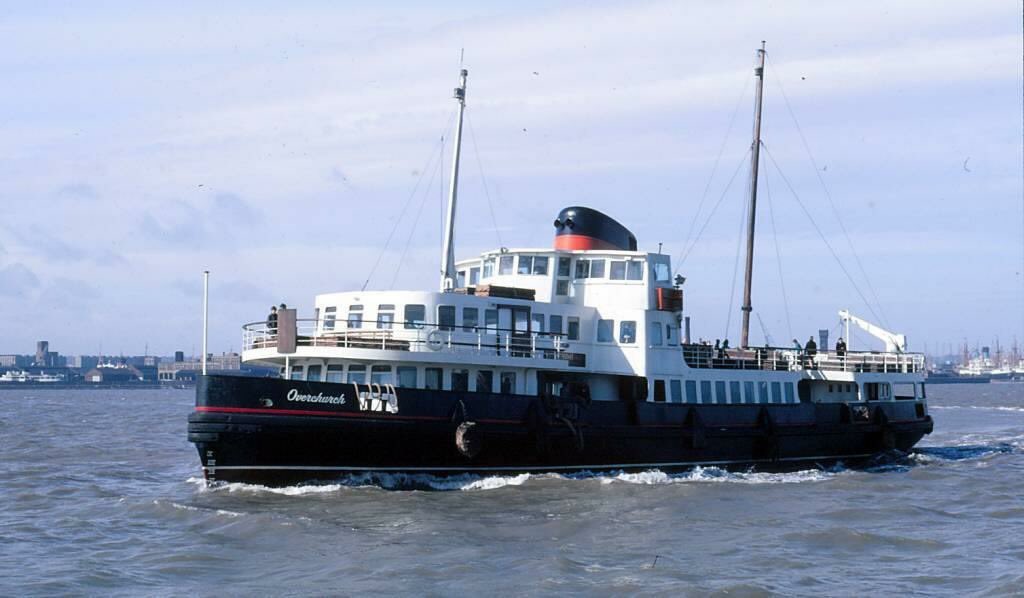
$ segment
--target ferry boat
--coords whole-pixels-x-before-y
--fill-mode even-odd
[[[892,449],[907,451],[933,428],[925,394],[924,355],[906,352],[905,339],[841,311],[847,325],[855,324],[886,342],[886,351],[839,351],[749,346],[752,234],[748,246],[741,341],[735,349],[690,342],[681,277],[674,277],[669,255],[642,250],[627,226],[608,215],[584,206],[567,207],[556,214],[551,247],[498,249],[456,262],[454,247],[458,168],[467,73],[464,69],[454,95],[459,107],[438,291],[349,291],[320,294],[314,298],[311,317],[299,318],[295,309],[279,309],[277,320],[243,325],[243,362],[279,368],[279,379],[204,374],[197,382],[195,411],[189,416],[188,439],[196,445],[206,480],[283,484],[369,471],[437,474],[682,469],[700,465],[778,469],[802,464],[867,458]],[[763,45],[755,72],[757,93],[749,230],[753,230],[764,57]]]

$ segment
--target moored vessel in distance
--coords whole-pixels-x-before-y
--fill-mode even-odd
[[[674,275],[669,255],[641,250],[628,226],[587,206],[568,206],[556,215],[552,247],[498,249],[456,262],[454,248],[458,168],[467,73],[463,69],[455,97],[459,104],[452,178],[441,261],[441,282],[437,291],[348,291],[316,295],[311,318],[301,320],[294,309],[280,309],[276,320],[243,325],[243,362],[280,368],[280,379],[203,375],[198,381],[195,411],[189,416],[188,437],[197,447],[206,480],[279,484],[362,471],[425,472],[434,474],[678,469],[701,465],[789,467],[797,463],[868,458],[886,450],[908,450],[933,429],[925,394],[924,355],[906,352],[906,340],[844,311],[839,315],[886,343],[883,352],[753,346],[748,342],[753,239],[749,238],[741,342],[734,348],[690,342],[681,277]],[[759,127],[756,123],[751,166],[750,236],[754,228]],[[759,124],[764,48],[758,51],[756,118]]]

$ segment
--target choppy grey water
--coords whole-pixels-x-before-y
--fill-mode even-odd
[[[351,594],[368,591],[426,594],[616,593],[857,595],[875,591],[939,594],[1024,594],[1024,384],[930,386],[936,430],[912,455],[860,471],[837,467],[780,474],[727,472],[706,468],[672,476],[659,472],[568,477],[549,475],[450,479],[349,476],[334,484],[274,489],[236,484],[209,490],[199,479],[198,459],[184,432],[193,397],[191,391],[3,391],[0,400],[0,594]]]

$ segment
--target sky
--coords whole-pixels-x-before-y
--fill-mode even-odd
[[[550,247],[554,215],[570,204],[602,209],[635,232],[642,250],[668,252],[682,275],[695,337],[737,339],[742,277],[736,261],[747,198],[755,51],[766,39],[767,55],[751,341],[761,343],[766,330],[777,345],[836,326],[842,307],[910,337],[910,349],[940,352],[961,343],[1024,342],[1024,161],[1022,153],[1022,6],[1020,1],[929,2],[574,2],[460,3],[229,2],[217,3],[58,2],[6,3],[0,9],[0,260],[0,353],[32,353],[39,338],[63,354],[165,354],[200,347],[202,270],[210,270],[210,351],[239,350],[242,324],[263,319],[270,305],[285,302],[310,318],[315,294],[360,289],[434,289],[438,283],[443,205],[451,159],[451,127],[460,59],[470,75],[455,246],[459,259],[496,247]]]

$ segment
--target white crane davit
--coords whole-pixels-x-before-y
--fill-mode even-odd
[[[859,327],[871,335],[885,343],[885,352],[893,352],[902,353],[906,351],[906,336],[902,334],[897,334],[884,329],[852,314],[847,310],[840,310],[838,313],[845,326],[847,343],[850,342],[849,326],[852,321]]]

